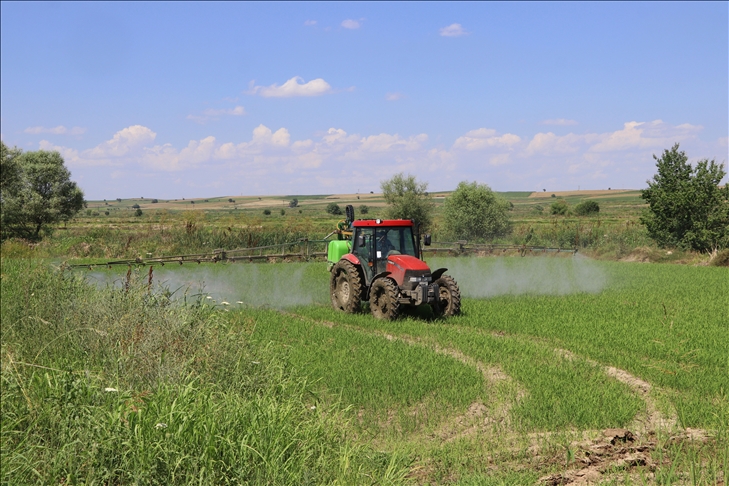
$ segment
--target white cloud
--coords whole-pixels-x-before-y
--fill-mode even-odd
[[[256,94],[265,97],[297,97],[302,96],[304,97],[317,96],[333,92],[331,87],[323,78],[318,78],[305,83],[301,77],[295,76],[280,86],[276,84],[267,87],[263,86],[256,86],[252,80],[249,86],[248,94]]]
[[[378,189],[380,180],[400,171],[415,173],[419,179],[431,182],[433,191],[454,188],[460,179],[480,180],[499,190],[577,188],[640,187],[656,170],[651,155],[678,142],[694,158],[723,158],[726,151],[726,141],[701,142],[697,137],[702,127],[688,124],[672,125],[657,120],[652,122],[630,122],[616,130],[603,133],[573,133],[558,135],[551,132],[519,135],[500,132],[493,128],[479,128],[468,131],[450,144],[434,141],[426,134],[401,135],[397,133],[357,134],[335,126],[310,137],[296,140],[284,126],[273,129],[260,124],[240,140],[228,141],[209,136],[176,145],[157,141],[156,133],[138,124],[121,130],[108,140],[91,149],[60,147],[45,140],[40,143],[43,150],[59,150],[71,168],[95,165],[110,165],[108,178],[113,170],[120,170],[124,175],[118,180],[128,180],[131,188],[135,177],[156,177],[160,180],[170,180],[168,173],[176,170],[187,186],[229,188],[235,193],[313,193],[331,187],[347,186],[369,191]]]
[[[342,129],[330,128],[327,132],[322,138],[324,142],[329,146],[340,146],[352,144],[357,143],[360,139],[360,137],[356,135],[348,135],[347,132]]]
[[[306,20],[304,23],[305,26],[313,26],[317,24],[317,21],[315,20]]]
[[[64,160],[64,162],[70,166],[75,166],[79,165],[80,159],[78,150],[61,146],[55,145],[50,142],[46,140],[41,140],[39,144],[39,149],[47,151],[56,151],[60,153]],[[100,164],[86,164],[89,165],[102,165]]]
[[[41,126],[29,127],[24,130],[25,133],[31,134],[35,134],[48,133],[58,135],[72,135],[76,136],[84,134],[87,130],[86,128],[78,127],[67,128],[61,125],[53,128],[48,128]]]
[[[405,96],[401,93],[397,92],[388,92],[384,98],[388,101],[396,101],[401,99]]]
[[[359,29],[361,25],[359,21],[350,19],[345,19],[347,20],[342,21],[341,26],[347,29]]]
[[[587,143],[593,143],[599,140],[600,136],[596,134],[579,135],[571,133],[563,136],[558,136],[551,132],[546,133],[536,133],[524,151],[524,155],[528,156],[541,155],[551,155],[575,153],[580,150],[584,150]]]
[[[695,138],[703,127],[689,124],[670,126],[659,119],[652,122],[626,122],[621,130],[599,134],[595,133],[579,134],[571,133],[561,136],[556,135],[552,132],[535,134],[523,152],[523,156],[548,156],[590,152],[608,152],[653,149],[668,147],[674,143]]]
[[[465,35],[468,33],[459,23],[455,23],[445,27],[441,28],[439,32],[441,36],[450,37],[456,37]]]
[[[289,145],[290,141],[290,134],[286,128],[281,128],[275,132],[272,132],[271,129],[261,124],[253,130],[253,138],[251,143],[272,145],[276,146],[285,147]]]
[[[169,144],[149,148],[145,148],[144,154],[138,162],[146,168],[150,168],[167,171],[174,171],[196,166],[208,161],[211,159],[215,151],[216,139],[212,135],[198,141],[194,140],[190,141],[186,147],[179,151]]]
[[[454,148],[472,151],[490,148],[508,148],[517,144],[522,140],[519,136],[508,133],[497,137],[495,129],[479,128],[481,129],[472,130],[468,132],[463,136],[458,138],[453,145]]]
[[[134,125],[117,132],[112,139],[84,152],[84,158],[99,159],[103,159],[111,157],[120,157],[125,155],[135,149],[153,142],[156,137],[156,133],[146,127],[139,125]]]
[[[416,136],[405,139],[396,134],[392,135],[384,133],[362,138],[355,150],[359,153],[366,152],[386,152],[394,150],[399,150],[414,151],[421,148],[422,144],[426,142],[428,138],[426,134],[420,134]]]
[[[574,120],[559,118],[561,119],[550,119],[544,120],[540,123],[544,125],[568,126],[576,125],[579,123],[578,122]]]
[[[640,149],[664,148],[681,141],[694,138],[704,127],[688,124],[684,124],[673,127],[660,120],[649,122],[625,122],[623,129],[603,135],[602,140],[590,147],[589,151],[598,152],[607,152]]]

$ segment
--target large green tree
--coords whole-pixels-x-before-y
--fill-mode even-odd
[[[704,159],[692,167],[685,152],[679,150],[679,144],[675,144],[670,150],[665,150],[660,158],[655,156],[657,171],[652,180],[648,181],[648,188],[642,191],[642,198],[650,205],[640,220],[646,227],[650,236],[662,247],[676,247],[701,251],[708,251],[729,246],[729,185],[719,186],[722,179],[726,174],[722,166],[713,160]]]
[[[427,182],[417,182],[415,176],[400,173],[387,180],[380,182],[384,198],[388,205],[385,215],[389,218],[396,219],[411,219],[423,225],[424,229],[430,227],[435,204],[427,191]]]
[[[70,174],[60,153],[47,151],[23,152],[17,149],[10,149],[1,141],[2,145],[2,161],[0,183],[0,236],[3,240],[10,237],[16,237],[37,240],[53,225],[71,219],[85,204],[83,193],[76,183],[70,180]]]
[[[445,199],[443,210],[443,227],[445,235],[450,238],[470,240],[477,239],[492,239],[509,233],[511,229],[509,214],[510,207],[509,202],[492,191],[488,185],[463,181],[459,183],[455,191]]]

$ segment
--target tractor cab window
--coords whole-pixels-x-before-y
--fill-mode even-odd
[[[374,239],[373,237],[374,229],[370,228],[355,228],[353,247],[352,253],[358,257],[364,270],[367,282],[369,282],[373,276],[372,272],[372,268],[374,264]]]
[[[412,227],[392,227],[388,228],[379,228],[376,230],[377,236],[376,245],[377,243],[378,258],[385,258],[390,255],[396,255],[398,254],[416,256],[412,231]]]

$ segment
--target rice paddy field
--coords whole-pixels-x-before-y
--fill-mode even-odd
[[[522,484],[725,484],[729,458],[729,269],[720,267],[609,262],[573,257],[431,258],[430,268],[448,267],[464,296],[462,316],[435,320],[428,310],[417,310],[393,322],[375,320],[366,310],[350,316],[330,309],[326,263],[228,264],[153,268],[151,281],[148,268],[81,271],[57,270],[49,260],[2,259],[2,480],[4,484]]]

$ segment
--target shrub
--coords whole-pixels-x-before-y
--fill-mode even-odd
[[[294,208],[298,206],[298,200],[297,198],[293,198],[289,203],[289,207],[292,208]]]
[[[269,209],[265,209],[263,212],[264,215],[269,216],[271,214],[271,210]]]
[[[565,200],[560,199],[552,203],[550,207],[551,213],[553,215],[566,215],[568,211],[568,205]]]
[[[281,209],[280,212],[281,215],[284,216],[286,212],[285,213],[285,209]]]
[[[492,239],[509,233],[511,229],[508,213],[509,209],[509,202],[496,194],[486,184],[470,183],[464,181],[459,183],[457,189],[445,200],[443,210],[444,221],[443,225],[445,234],[452,238],[459,239],[476,239],[481,238]]]
[[[575,206],[574,210],[575,214],[581,216],[585,216],[598,213],[600,209],[599,205],[596,201],[592,200],[587,200],[581,202]]]
[[[137,208],[134,214],[138,217],[143,215],[143,213],[141,209],[139,208]]]
[[[152,198],[151,203],[158,203],[158,199],[153,199]]]
[[[341,215],[342,211],[339,205],[333,202],[329,203],[326,207],[326,212],[333,215]]]
[[[132,207],[132,209],[140,209],[140,205],[136,204],[135,203]]]
[[[362,214],[368,214],[369,210],[369,207],[366,205],[360,205],[359,208],[359,212]]]

